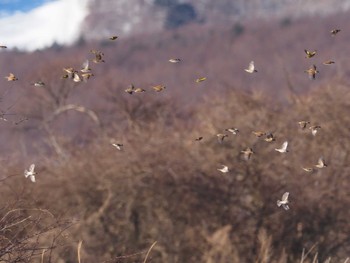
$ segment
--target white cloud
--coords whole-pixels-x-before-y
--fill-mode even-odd
[[[26,13],[20,12],[1,18],[0,19],[0,45],[6,45],[10,48],[18,47],[20,50],[31,51],[41,49],[51,46],[55,42],[59,44],[71,44],[80,37],[80,26],[88,12],[87,4],[89,0],[56,0],[58,1],[49,2]]]

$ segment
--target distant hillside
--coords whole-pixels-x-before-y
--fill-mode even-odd
[[[82,34],[85,39],[99,39],[111,34],[132,34],[152,32],[156,32],[166,28],[174,28],[191,22],[211,24],[223,24],[246,20],[251,20],[257,18],[293,18],[311,15],[319,15],[323,16],[346,11],[350,9],[350,2],[346,0],[322,1],[311,0],[307,1],[293,0],[238,0],[234,1],[228,0],[133,0],[122,1],[106,0],[103,1],[91,0],[90,5],[90,13],[86,18],[82,30]]]

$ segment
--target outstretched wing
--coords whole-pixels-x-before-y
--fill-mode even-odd
[[[281,149],[284,151],[286,151],[288,146],[288,141],[285,141],[282,145]]]
[[[29,168],[29,172],[32,173],[33,173],[35,168],[35,164],[31,164]]]
[[[285,192],[282,197],[282,202],[288,201],[289,193],[290,192]]]

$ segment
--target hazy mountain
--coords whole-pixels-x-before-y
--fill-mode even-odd
[[[111,34],[120,34],[124,35],[138,33],[156,32],[166,28],[172,28],[180,26],[190,22],[213,24],[222,24],[231,23],[244,20],[251,20],[257,18],[295,18],[310,15],[319,15],[323,16],[348,10],[350,6],[350,0],[338,0],[330,1],[308,0],[304,1],[298,0],[237,0],[233,1],[229,0],[128,0],[90,0],[89,7],[90,11],[83,24],[82,34],[85,39],[99,39]]]

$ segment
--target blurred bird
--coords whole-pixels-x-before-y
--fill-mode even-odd
[[[164,90],[165,88],[166,90],[166,86],[162,85],[158,85],[154,86],[151,88],[157,92],[160,92]]]
[[[198,78],[194,81],[197,83],[199,83],[204,81],[208,78],[204,77],[199,77],[201,78]]]
[[[257,70],[255,68],[254,61],[251,61],[249,64],[248,68],[243,70],[247,71],[245,72],[252,73],[257,72]]]
[[[170,57],[169,62],[173,63],[177,63],[181,62],[181,59],[177,58],[171,58]]]
[[[217,169],[219,171],[223,173],[228,173],[229,171],[228,167],[226,165],[222,165],[223,168]]]
[[[38,81],[31,84],[32,85],[33,85],[37,87],[41,87],[45,86],[45,83],[41,81]]]
[[[285,192],[282,197],[282,200],[278,200],[277,202],[277,206],[280,207],[282,204],[282,206],[285,210],[289,210],[289,205],[288,207],[289,200],[288,202],[289,192]]]
[[[92,61],[95,63],[98,63],[105,62],[102,58],[104,55],[104,53],[100,51],[96,50],[91,50],[89,51],[95,55],[95,57]]]
[[[323,65],[328,65],[335,64],[335,62],[331,60],[329,60],[324,62],[323,61]]]
[[[130,84],[128,88],[126,89],[125,90],[126,93],[132,94],[134,92],[135,88],[133,84]]]
[[[318,159],[318,163],[314,166],[320,169],[328,166],[327,165],[325,162],[325,161],[323,157],[321,157]]]
[[[315,65],[312,65],[310,68],[304,71],[306,73],[308,73],[310,79],[315,79],[316,74],[320,72],[317,70]]]
[[[321,129],[321,126],[317,125],[315,125],[308,128],[310,129],[313,136],[317,136],[316,135],[319,129]]]
[[[92,73],[84,73],[82,74],[81,75],[82,79],[83,77],[84,82],[88,82],[86,81],[95,75]]]
[[[334,29],[330,31],[331,35],[334,36],[342,30],[339,29]]]
[[[305,49],[304,50],[305,54],[306,52],[306,57],[304,58],[311,58],[316,55],[317,51],[318,50],[313,51],[309,51]]]
[[[123,144],[119,143],[111,143],[113,147],[114,146],[117,150],[120,150],[118,151],[122,150],[123,146]]]
[[[141,88],[136,88],[135,90],[134,88],[134,93],[139,93],[146,92],[146,90]]]
[[[60,77],[63,79],[65,79],[69,78],[69,75],[67,74],[65,74]]]
[[[261,137],[265,135],[266,135],[266,133],[261,131],[252,131],[253,134],[257,137]]]
[[[76,82],[81,82],[81,79],[76,70],[73,74],[73,81]]]
[[[89,68],[89,60],[86,60],[82,65],[82,67],[80,71],[84,73],[88,73],[92,70]]]
[[[75,68],[70,67],[68,68],[63,68],[63,70],[67,73],[67,77],[65,78],[72,78],[74,77],[74,73],[77,72],[73,69]]]
[[[36,174],[34,170],[35,168],[35,164],[31,164],[29,168],[29,169],[24,171],[24,175],[27,179],[29,177],[32,182],[35,183],[36,181],[35,176]]]
[[[264,140],[268,142],[271,142],[275,141],[275,138],[273,134],[272,133],[268,133],[264,139]]]
[[[247,161],[250,159],[252,154],[254,154],[254,150],[253,152],[252,148],[248,148],[250,147],[246,148],[246,149],[241,151],[242,154],[243,152],[244,159]]]
[[[201,136],[197,138],[196,137],[195,141],[200,141],[204,138]]]
[[[19,79],[12,73],[9,74],[9,75],[5,77],[7,80],[8,81],[15,81]]]
[[[115,40],[119,37],[117,36],[112,36],[108,38],[111,40]]]
[[[310,121],[299,121],[298,123],[301,129],[305,129],[308,124],[310,124]]]
[[[233,134],[233,135],[237,135],[239,132],[240,131],[236,128],[228,128],[224,130],[227,131]]]
[[[311,172],[315,170],[314,169],[310,167],[302,167],[303,170],[307,172]]]
[[[8,47],[4,45],[0,45],[0,48],[5,49]]]
[[[281,148],[275,148],[275,150],[281,153],[285,153],[289,151],[287,149],[288,145],[288,141],[286,141],[282,144]]]
[[[222,143],[227,136],[228,138],[228,135],[227,134],[223,134],[219,133],[215,136],[217,136],[219,143]]]

